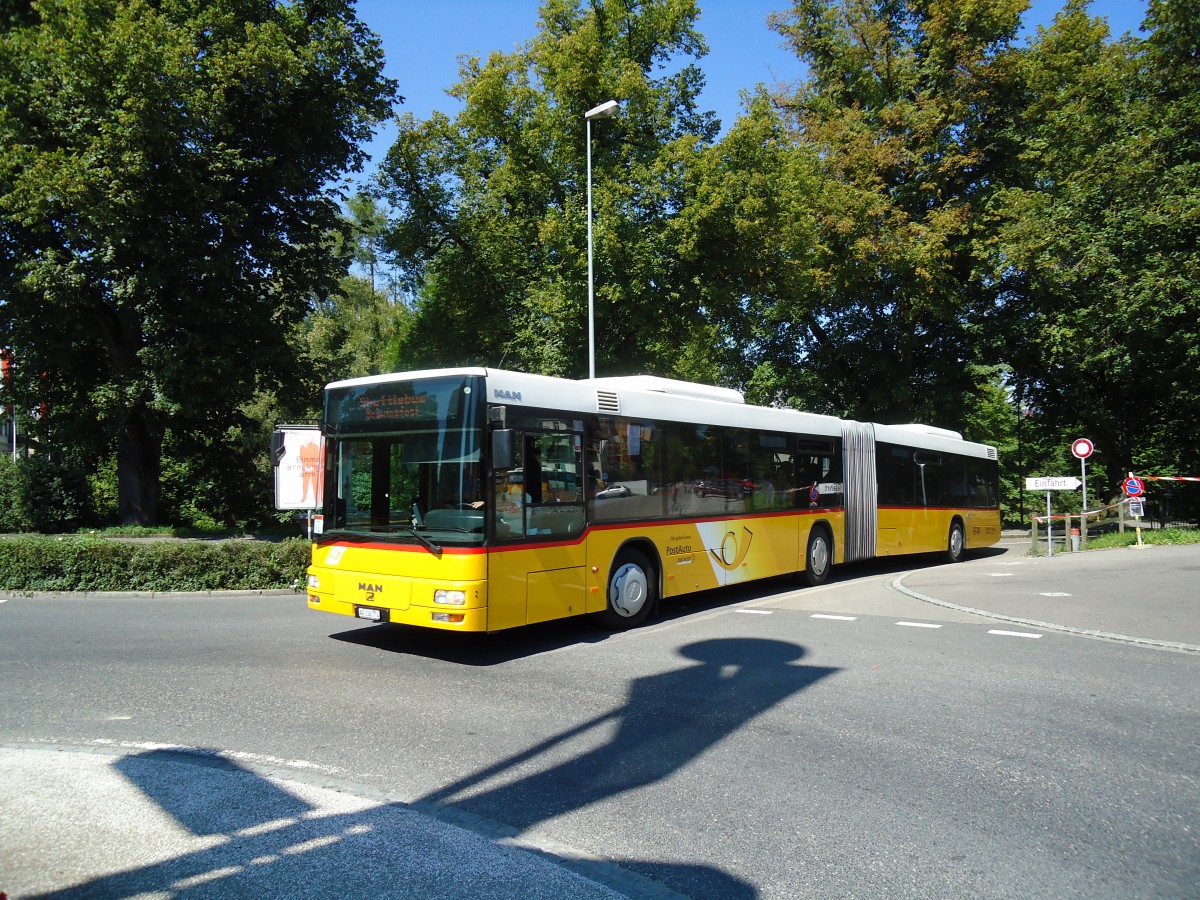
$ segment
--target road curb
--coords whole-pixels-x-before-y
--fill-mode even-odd
[[[304,593],[297,588],[274,589],[222,590],[198,591],[16,591],[0,591],[0,602],[12,599],[73,599],[78,600],[101,599],[194,599],[217,598],[258,597],[300,597]]]
[[[903,579],[913,572],[905,572],[893,579],[891,585],[895,590],[912,598],[948,609],[995,619],[1001,621],[1045,630],[1103,640],[1172,651],[1200,654],[1200,646],[1177,642],[1171,642],[1095,630],[1083,629],[1031,619],[1004,615],[989,611],[953,603],[924,595],[903,585]]]

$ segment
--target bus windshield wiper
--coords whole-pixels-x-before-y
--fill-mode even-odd
[[[418,531],[415,525],[409,524],[401,527],[404,527],[408,533],[410,533],[435,556],[440,558],[443,552],[441,547],[431,541]]]

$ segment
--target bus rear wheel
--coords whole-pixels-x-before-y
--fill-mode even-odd
[[[827,530],[819,526],[813,528],[810,533],[806,554],[806,564],[802,576],[805,583],[814,587],[823,584],[829,579],[832,563],[832,543]]]
[[[965,549],[965,532],[961,522],[955,521],[951,526],[948,536],[947,548],[943,553],[943,560],[948,563],[956,563],[962,560]]]
[[[614,630],[621,630],[638,626],[646,621],[652,613],[657,600],[655,572],[645,555],[635,550],[625,550],[620,553],[614,562],[609,579],[607,597],[607,606],[601,617],[605,625]]]

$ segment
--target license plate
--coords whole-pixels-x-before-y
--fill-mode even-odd
[[[372,621],[379,622],[387,621],[386,611],[375,608],[356,606],[356,617]]]

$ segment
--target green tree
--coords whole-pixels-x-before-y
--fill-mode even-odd
[[[239,409],[257,390],[284,381],[293,356],[285,338],[304,313],[309,297],[329,293],[344,270],[325,237],[340,226],[339,208],[328,186],[342,171],[359,169],[372,124],[389,113],[395,86],[382,76],[381,48],[344,0],[305,0],[287,4],[257,0],[43,0],[0,21],[0,253],[3,257],[0,316],[25,373],[48,372],[49,409],[59,441],[115,445],[121,521],[147,523],[158,521],[163,440],[171,430],[177,446],[220,446],[228,429],[242,424]]]
[[[1200,462],[1200,398],[1195,375],[1200,357],[1200,68],[1197,56],[1196,3],[1151,1],[1146,24],[1150,36],[1111,42],[1105,22],[1088,14],[1088,3],[1071,0],[1021,60],[1022,114],[1013,121],[1021,166],[1009,187],[995,197],[996,237],[989,250],[997,282],[1004,284],[1003,333],[1013,371],[1062,445],[1084,435],[1096,442],[1096,463],[1106,463],[1111,493],[1125,472],[1192,474]]]
[[[815,195],[816,234],[809,255],[795,262],[807,269],[805,290],[777,294],[775,319],[793,324],[764,349],[782,389],[840,414],[883,421],[926,421],[961,429],[968,398],[980,389],[971,364],[987,362],[976,329],[994,294],[980,274],[973,245],[981,226],[982,203],[1003,174],[1007,156],[994,121],[1009,101],[1014,37],[1026,0],[931,2],[924,0],[796,0],[790,10],[772,17],[773,27],[790,42],[811,73],[797,91],[776,98],[794,128],[795,140],[819,161],[820,189]]]
[[[408,308],[385,294],[373,291],[369,282],[358,275],[343,278],[337,290],[319,302],[314,302],[304,321],[298,328],[295,343],[302,348],[301,367],[313,385],[312,397],[317,397],[324,384],[333,380],[378,374],[388,371],[392,345],[407,326],[410,316]]]
[[[818,291],[813,261],[820,247],[817,207],[823,186],[816,152],[794,136],[765,93],[760,91],[721,141],[700,151],[687,171],[686,204],[670,224],[669,238],[691,278],[686,287],[700,304],[690,335],[691,344],[679,368],[682,378],[739,385],[753,403],[778,406],[792,405],[818,412],[833,411],[832,399],[819,383],[817,372],[804,366],[809,331],[802,305]]]
[[[346,203],[348,232],[346,241],[343,245],[342,252],[348,254],[350,261],[364,274],[372,294],[386,288],[385,268],[386,252],[385,238],[388,225],[386,210],[375,197],[368,193],[360,191],[349,198]]]
[[[694,25],[698,13],[694,0],[550,0],[542,5],[539,33],[517,51],[461,60],[460,82],[450,91],[465,107],[453,120],[439,113],[424,122],[402,117],[399,136],[380,168],[380,189],[396,216],[388,242],[406,287],[418,295],[413,321],[396,346],[397,367],[474,363],[515,367],[550,374],[580,376],[587,372],[587,336],[585,111],[611,98],[622,102],[620,114],[593,127],[593,199],[595,218],[597,373],[675,372],[701,316],[686,270],[668,236],[670,220],[686,205],[684,172],[717,129],[712,115],[696,111],[703,78],[693,61],[707,50]]]

